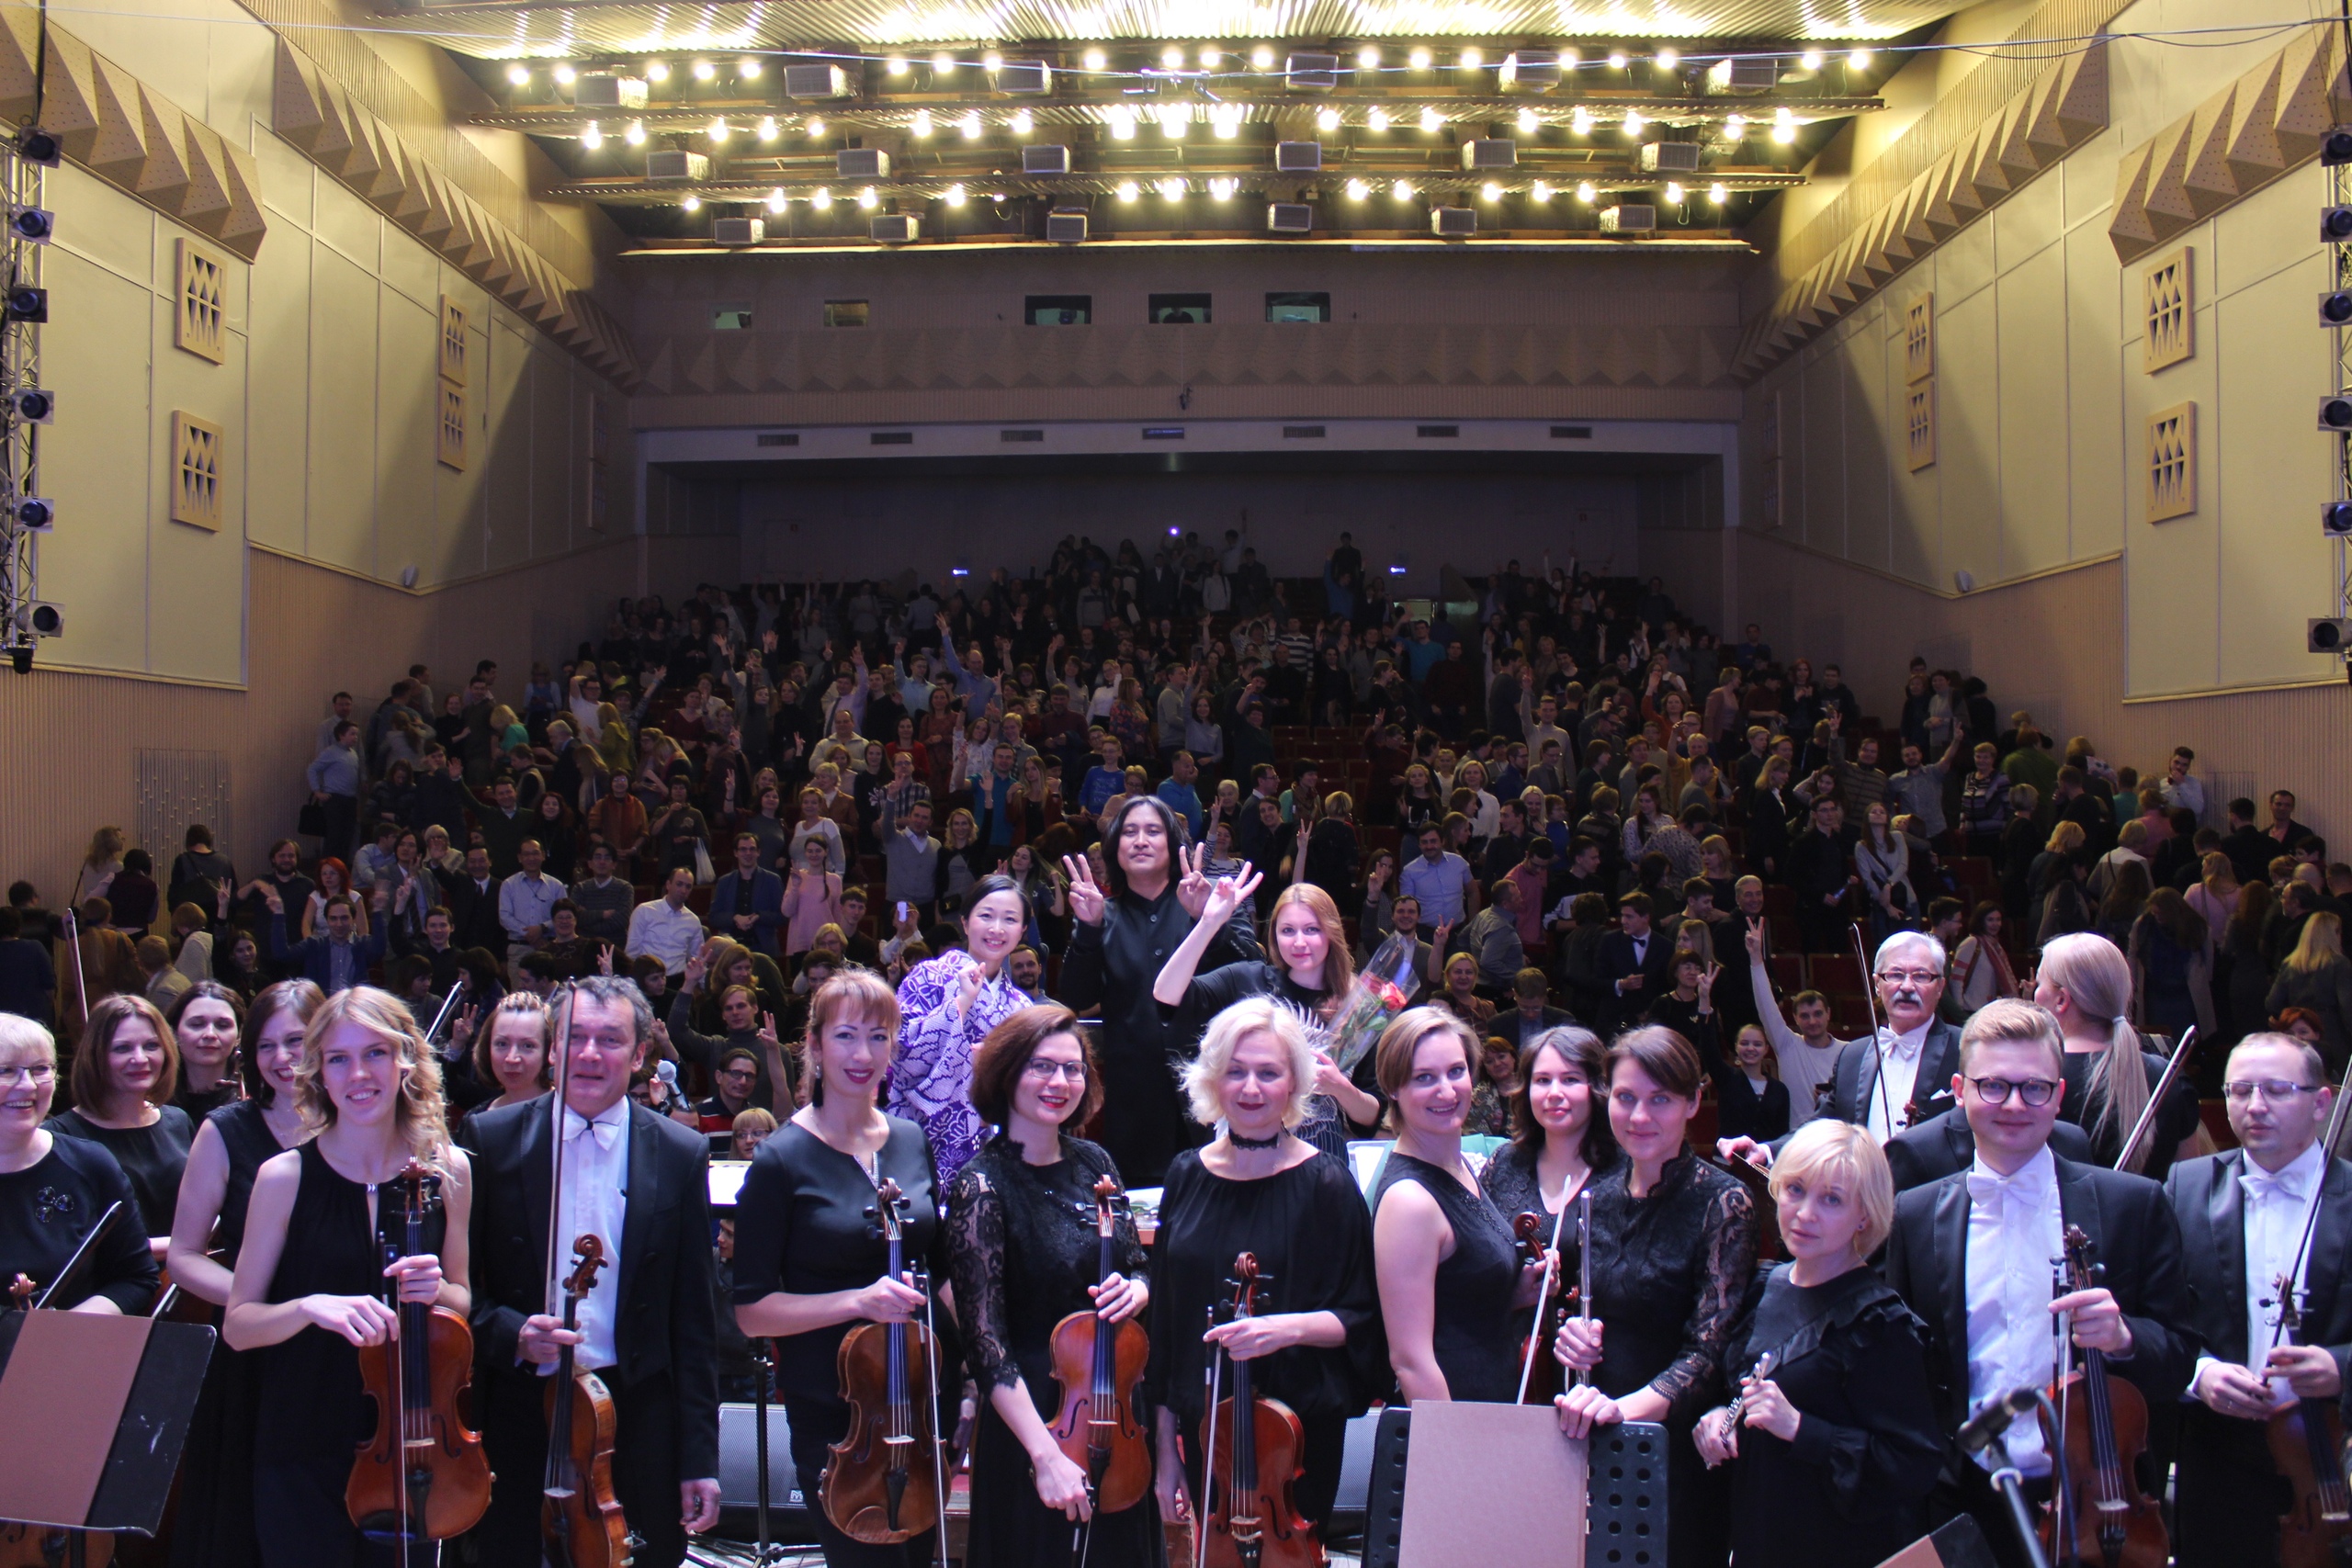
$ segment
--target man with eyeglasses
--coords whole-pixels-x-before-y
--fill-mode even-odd
[[[1961,1030],[1936,1015],[1945,987],[1945,951],[1930,933],[1897,931],[1879,946],[1872,980],[1883,1022],[1875,1035],[1842,1043],[1830,1074],[1828,1103],[1820,1114],[1864,1127],[1883,1145],[1907,1128],[1922,1125],[1954,1107],[1947,1085],[1959,1070]],[[1718,1153],[1769,1166],[1775,1147],[1745,1137],[1720,1141]]]
[[[1954,1433],[1972,1414],[2015,1390],[2048,1387],[2058,1373],[2057,1321],[2064,1314],[2071,1346],[2104,1351],[2113,1371],[2136,1385],[2153,1409],[2175,1400],[2187,1383],[2193,1343],[2181,1327],[2190,1314],[2179,1227],[2160,1187],[2144,1178],[2054,1157],[2048,1145],[2064,1097],[2062,1037],[2055,1019],[2031,1003],[2001,998],[1980,1009],[1965,1028],[1951,1088],[1971,1125],[1976,1149],[1970,1168],[1899,1196],[1884,1265],[1884,1276],[1927,1325],[1929,1376],[1946,1431]],[[1931,1521],[1973,1514],[2005,1564],[2023,1562],[1989,1472],[1998,1462],[1990,1450],[1965,1457],[1954,1446],[1930,1505]],[[2052,1462],[2037,1421],[2025,1416],[2006,1430],[2007,1455],[2025,1477],[2030,1500],[2048,1497]],[[2053,1287],[2052,1260],[2064,1254],[2066,1232],[2080,1227],[2102,1272],[2098,1286],[2075,1292]]]
[[[2175,1545],[2180,1568],[2279,1562],[2279,1517],[2288,1507],[2286,1485],[2267,1448],[2266,1421],[2299,1398],[2337,1402],[2352,1350],[2352,1289],[2346,1289],[2346,1261],[2352,1257],[2352,1163],[2327,1156],[2319,1144],[2334,1100],[2318,1051],[2287,1034],[2250,1034],[2230,1054],[2222,1080],[2227,1113],[2240,1147],[2174,1165],[2165,1185],[2182,1232],[2193,1311],[2187,1325],[2202,1344],[2182,1406],[2177,1458]],[[2292,1280],[2303,1322],[2291,1339],[2282,1326],[2280,1281]]]

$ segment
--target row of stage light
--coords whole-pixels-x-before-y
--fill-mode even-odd
[[[1571,191],[1537,179],[1521,193],[1497,182],[1486,182],[1477,192],[1481,200],[1492,204],[1520,194],[1536,204],[1549,203],[1556,196],[1571,194],[1579,204],[1594,205],[1603,193],[1592,181],[1579,182]],[[1110,193],[1121,204],[1137,203],[1148,190],[1168,201],[1182,201],[1195,193],[1193,184],[1181,177],[1170,176],[1151,181],[1120,180]],[[820,211],[830,210],[836,199],[830,187],[819,186],[806,193],[788,193],[778,187],[761,201],[769,213],[781,214],[797,202]],[[1241,194],[1239,180],[1229,176],[1216,176],[1202,183],[1201,191],[1216,201],[1229,200]],[[1340,189],[1350,202],[1371,200],[1376,194],[1376,183],[1350,178]],[[960,182],[930,199],[950,208],[963,208],[973,197]],[[1410,202],[1422,194],[1408,181],[1400,178],[1388,185],[1385,195],[1396,202]],[[876,188],[868,186],[843,198],[868,211],[877,209],[881,197]],[[1688,188],[1679,182],[1666,182],[1660,189],[1668,206],[1679,206],[1690,197]],[[1720,181],[1708,185],[1704,199],[1719,207],[1729,201],[1730,188]],[[682,211],[700,212],[705,204],[701,197],[688,194],[677,204]],[[1006,199],[1009,193],[991,192],[979,198],[993,201]],[[1609,190],[1613,194],[1632,188],[1613,182]]]

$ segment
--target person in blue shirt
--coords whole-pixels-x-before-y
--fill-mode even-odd
[[[387,941],[379,930],[356,935],[356,908],[346,897],[331,897],[324,906],[325,932],[295,942],[288,941],[286,905],[277,889],[265,882],[258,886],[270,912],[269,950],[272,959],[297,965],[300,977],[310,979],[329,996],[368,983],[368,968],[384,955]]]
[[[1196,760],[1190,751],[1180,750],[1173,754],[1169,777],[1160,784],[1156,793],[1186,824],[1188,837],[1197,841],[1201,839],[1205,813],[1197,790],[1198,767]]]
[[[1089,816],[1098,814],[1110,798],[1124,790],[1125,783],[1122,749],[1116,739],[1106,735],[1101,742],[1100,763],[1087,773],[1081,785],[1080,805]]]

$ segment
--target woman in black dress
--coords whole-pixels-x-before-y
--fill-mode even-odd
[[[234,1056],[245,1022],[245,1004],[234,991],[215,980],[196,981],[175,1000],[166,1018],[175,1035],[178,1057],[177,1085],[171,1102],[198,1123],[215,1111],[238,1100],[241,1090]]]
[[[1212,886],[1201,866],[1206,852],[1188,847],[1183,822],[1164,801],[1148,795],[1131,796],[1106,823],[1107,863],[1101,885],[1085,857],[1064,856],[1074,931],[1058,976],[1059,1000],[1102,1021],[1100,1049],[1106,1095],[1101,1142],[1128,1180],[1145,1187],[1162,1180],[1171,1158],[1191,1142],[1170,1064],[1191,1054],[1181,1019],[1163,1016],[1151,992],[1156,977],[1205,908]],[[1260,956],[1245,904],[1205,952],[1198,966],[1206,970]]]
[[[294,1082],[295,1102],[316,1138],[266,1160],[254,1179],[222,1332],[232,1350],[260,1351],[253,1510],[264,1568],[339,1568],[393,1563],[397,1544],[363,1536],[345,1506],[354,1449],[376,1426],[358,1371],[357,1347],[382,1344],[398,1321],[387,1295],[469,1313],[469,1166],[447,1135],[438,1060],[403,1005],[388,992],[360,986],[329,998],[311,1018]],[[384,1260],[403,1240],[394,1181],[415,1160],[439,1176],[441,1201],[425,1222],[422,1252]]]
[[[309,1021],[325,998],[307,979],[276,983],[258,995],[246,1020],[242,1071],[246,1096],[212,1111],[197,1131],[183,1179],[168,1258],[174,1280],[187,1295],[221,1309],[229,1303],[254,1181],[262,1164],[311,1136],[299,1107],[298,1077]],[[257,1359],[221,1346],[210,1359],[187,1445],[173,1537],[173,1562],[188,1568],[252,1563],[258,1553],[253,1515],[252,1462],[257,1416]]]
[[[130,1185],[110,1153],[92,1140],[58,1137],[47,1123],[57,1084],[56,1048],[48,1030],[28,1018],[0,1013],[0,1285],[24,1276],[44,1290],[53,1282],[100,1218],[114,1202],[136,1205]],[[147,1311],[158,1281],[158,1267],[134,1223],[118,1223],[72,1292],[51,1304],[81,1312],[130,1314]],[[0,1310],[0,1322],[12,1336],[21,1314]]]
[[[1578,1270],[1575,1223],[1557,1223],[1593,1177],[1621,1157],[1601,1106],[1607,1050],[1591,1032],[1573,1025],[1542,1031],[1521,1048],[1518,1062],[1519,1089],[1511,1098],[1512,1141],[1486,1163],[1479,1175],[1481,1189],[1507,1221],[1530,1213],[1539,1215],[1545,1238],[1558,1236],[1563,1277],[1573,1277]],[[1514,1315],[1513,1339],[1521,1338],[1533,1321],[1532,1308]]]
[[[171,1102],[176,1086],[177,1053],[175,1034],[162,1014],[141,995],[114,995],[94,1005],[71,1068],[69,1085],[75,1106],[56,1115],[49,1125],[58,1134],[97,1142],[111,1153],[131,1183],[152,1255],[160,1260],[168,1249],[181,1178],[194,1137],[194,1120]]]
[[[1716,1402],[1725,1342],[1753,1271],[1758,1242],[1751,1199],[1733,1178],[1699,1161],[1684,1142],[1685,1128],[1700,1100],[1702,1073],[1696,1051],[1669,1030],[1648,1025],[1621,1034],[1609,1050],[1611,1128],[1626,1158],[1593,1182],[1593,1321],[1569,1316],[1555,1337],[1555,1354],[1564,1364],[1594,1376],[1559,1399],[1563,1427],[1574,1437],[1620,1420],[1661,1421],[1669,1427],[1669,1481],[1676,1516],[1668,1548],[1670,1568],[1721,1565],[1728,1525],[1723,1478],[1705,1470],[1690,1438],[1698,1416]]]
[[[1376,1276],[1390,1358],[1402,1400],[1514,1401],[1519,1370],[1510,1328],[1515,1309],[1532,1306],[1539,1275],[1518,1261],[1510,1223],[1481,1190],[1461,1150],[1462,1127],[1472,1100],[1478,1039],[1458,1018],[1436,1008],[1409,1009],[1388,1026],[1374,1051],[1379,1082],[1396,1105],[1397,1134],[1373,1199]]]
[[[1893,1180],[1883,1154],[1861,1128],[1822,1118],[1799,1130],[1773,1163],[1771,1184],[1782,1241],[1792,1258],[1750,1286],[1741,1315],[1725,1340],[1721,1381],[1745,1396],[1738,1427],[1724,1404],[1710,1410],[1695,1425],[1694,1445],[1709,1467],[1732,1462],[1731,1544],[1739,1568],[1866,1568],[1891,1557],[1923,1532],[1926,1497],[1937,1480],[1944,1446],[1930,1393],[1921,1327],[1896,1292],[1865,1261],[1891,1228],[1894,1204]]]
[[[1091,1049],[1070,1010],[1048,1004],[1023,1008],[989,1031],[972,1063],[970,1102],[987,1123],[1003,1128],[960,1169],[947,1190],[948,1253],[966,1358],[983,1394],[971,1450],[971,1506],[967,1561],[995,1568],[1069,1568],[1075,1522],[1093,1513],[1085,1472],[1058,1448],[1047,1427],[1068,1391],[1054,1381],[1050,1340],[1064,1316],[1094,1311],[1102,1332],[1138,1315],[1148,1304],[1145,1255],[1130,1217],[1119,1217],[1114,1246],[1116,1274],[1101,1280],[1096,1180],[1119,1175],[1099,1146],[1065,1134],[1098,1111],[1102,1096]],[[1138,1503],[1087,1523],[1085,1549],[1094,1562],[1142,1565],[1164,1562],[1164,1538],[1149,1491]]]
[[[1347,998],[1355,975],[1343,922],[1329,893],[1313,885],[1291,885],[1274,897],[1268,920],[1274,958],[1238,960],[1195,979],[1198,964],[1238,908],[1246,908],[1262,877],[1247,867],[1238,877],[1217,879],[1198,920],[1161,969],[1152,989],[1163,1016],[1181,1010],[1193,1035],[1231,1003],[1250,996],[1273,996],[1316,1025],[1328,1024]],[[1352,1075],[1341,1072],[1331,1060],[1320,1030],[1310,1030],[1317,1050],[1316,1097],[1295,1135],[1344,1161],[1349,1139],[1372,1137],[1383,1118],[1385,1102],[1377,1087],[1372,1052],[1364,1052]]]
[[[828,1568],[920,1568],[935,1555],[932,1531],[894,1546],[860,1543],[839,1530],[819,1505],[830,1447],[848,1434],[851,1415],[840,1386],[837,1365],[840,1343],[858,1324],[924,1320],[929,1298],[904,1280],[888,1278],[887,1247],[875,1217],[876,1189],[885,1178],[895,1181],[910,1205],[902,1213],[903,1256],[910,1270],[935,1254],[940,1223],[931,1150],[918,1124],[884,1114],[875,1103],[894,1055],[899,1015],[895,992],[878,976],[856,969],[829,979],[812,998],[805,1047],[808,1102],[761,1146],[746,1177],[736,1217],[733,1267],[736,1320],[747,1337],[775,1337],[775,1375],[789,1420],[793,1459]],[[951,1361],[944,1348],[935,1371],[944,1374]]]
[[[1300,1017],[1271,998],[1238,1001],[1213,1021],[1185,1077],[1193,1120],[1225,1128],[1214,1143],[1179,1156],[1170,1168],[1159,1208],[1147,1396],[1157,1414],[1157,1493],[1162,1518],[1193,1517],[1192,1500],[1201,1495],[1205,1368],[1212,1346],[1252,1365],[1254,1393],[1287,1405],[1303,1424],[1305,1472],[1294,1487],[1300,1514],[1321,1528],[1337,1494],[1347,1425],[1389,1381],[1372,1268],[1372,1225],[1363,1196],[1344,1164],[1324,1156],[1295,1134],[1313,1091],[1316,1056]],[[1253,1254],[1267,1280],[1258,1316],[1202,1331],[1208,1307],[1230,1298],[1226,1283],[1241,1252]]]

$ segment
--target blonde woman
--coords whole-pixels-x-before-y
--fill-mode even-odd
[[[1212,1019],[1183,1079],[1192,1118],[1219,1132],[1205,1147],[1181,1153],[1169,1168],[1159,1211],[1146,1393],[1158,1416],[1158,1493],[1163,1518],[1194,1518],[1193,1501],[1203,1496],[1200,1463],[1204,1371],[1213,1349],[1251,1363],[1255,1392],[1290,1406],[1305,1428],[1304,1472],[1294,1491],[1301,1513],[1319,1527],[1337,1494],[1346,1424],[1387,1383],[1372,1263],[1372,1224],[1363,1197],[1343,1163],[1322,1156],[1295,1132],[1306,1116],[1318,1066],[1302,1017],[1272,997],[1254,996],[1237,1002]],[[1279,1283],[1271,1312],[1202,1332],[1206,1307],[1231,1295],[1227,1283],[1242,1251]]]
[[[2089,1136],[2097,1163],[2113,1167],[2166,1066],[2166,1057],[2146,1049],[2129,1016],[2134,988],[2129,963],[2120,949],[2097,933],[2079,932],[2053,938],[2044,948],[2031,999],[2057,1018],[2064,1042],[2064,1089],[2059,1116],[2082,1127]],[[2161,1181],[2176,1158],[2191,1157],[2199,1123],[2195,1085],[2184,1074],[2171,1089],[2140,1156],[2123,1168]]]
[[[0,1273],[12,1280],[21,1275],[45,1286],[56,1280],[99,1216],[114,1204],[136,1202],[130,1185],[113,1156],[95,1142],[59,1136],[48,1123],[60,1077],[54,1040],[47,1030],[30,1019],[0,1012]],[[118,1225],[92,1257],[92,1268],[54,1305],[82,1313],[117,1314],[143,1314],[153,1295],[158,1277],[156,1260],[132,1227]]]
[[[1937,1479],[1943,1445],[1928,1379],[1926,1349],[1918,1325],[1897,1293],[1864,1261],[1892,1228],[1895,1196],[1886,1158],[1863,1128],[1824,1118],[1801,1128],[1773,1163],[1770,1188],[1789,1259],[1753,1288],[1722,1349],[1722,1386],[1745,1401],[1736,1425],[1725,1403],[1700,1416],[1693,1437],[1707,1465],[1732,1464],[1731,1542],[1738,1562],[1867,1567],[1894,1554],[1923,1530],[1926,1496]],[[1766,1376],[1754,1375],[1768,1353],[1774,1360]]]
[[[2344,953],[2340,916],[2323,909],[2309,915],[2292,953],[2283,960],[2267,998],[2267,1010],[2274,1016],[2286,1007],[2301,1007],[2317,1017],[2321,1036],[2319,1046],[2332,1077],[2340,1074],[2352,1049],[2352,962]]]
[[[357,1561],[367,1546],[344,1506],[352,1434],[368,1424],[356,1348],[385,1343],[398,1321],[386,1295],[468,1314],[470,1167],[447,1135],[438,1062],[404,1006],[388,992],[359,986],[328,998],[311,1019],[295,1079],[295,1100],[316,1137],[264,1163],[255,1179],[222,1337],[234,1350],[263,1350],[254,1461],[255,1522],[264,1568]],[[440,1201],[424,1221],[419,1251],[406,1252],[397,1181],[412,1163],[422,1164],[439,1182]]]

